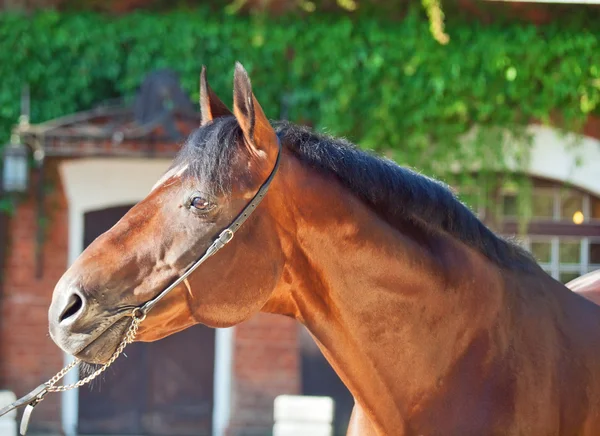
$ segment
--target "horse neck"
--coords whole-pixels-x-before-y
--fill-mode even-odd
[[[281,175],[284,185],[271,201],[274,214],[279,214],[280,237],[286,260],[282,281],[263,310],[295,317],[308,328],[325,356],[358,401],[383,433],[399,430],[427,393],[437,389],[474,342],[497,326],[505,296],[499,270],[482,256],[447,235],[440,234],[414,240],[409,234],[389,225],[336,181],[307,168],[289,156]],[[486,349],[481,358],[489,359],[497,350]]]

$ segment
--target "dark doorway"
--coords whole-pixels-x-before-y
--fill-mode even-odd
[[[81,388],[79,392],[79,425],[78,430],[80,434],[171,436],[196,436],[211,435],[212,426],[214,358],[215,335],[214,330],[204,326],[198,325],[153,343],[136,343],[129,345],[125,351],[126,356],[121,357],[98,379],[93,382],[90,388]],[[104,209],[84,214],[84,246],[86,247],[98,236],[109,229],[128,211],[131,206]]]
[[[346,436],[349,421],[354,404],[354,400],[351,394],[322,354],[318,347],[310,335],[304,327],[300,325],[300,337],[302,380],[302,395],[327,396],[333,398],[335,407],[334,412],[334,436]]]

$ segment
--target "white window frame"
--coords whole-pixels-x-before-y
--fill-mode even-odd
[[[543,192],[549,192],[554,196],[553,207],[553,215],[551,219],[554,222],[571,222],[569,218],[561,218],[562,199],[561,190],[565,188],[561,186],[554,186],[550,187],[533,187],[533,194]],[[591,223],[599,221],[599,219],[592,219],[591,199],[592,201],[590,194],[573,187],[566,187],[566,188],[582,195],[582,212],[584,216],[584,223]],[[517,192],[513,189],[502,188],[500,191],[500,196],[503,197],[509,195],[516,196]],[[504,216],[504,211],[502,211],[503,219],[508,220],[514,220],[518,217],[512,216]],[[546,218],[541,218],[532,217],[532,220],[545,220]]]
[[[574,272],[582,275],[595,270],[600,269],[600,264],[589,264],[589,249],[590,243],[600,243],[600,236],[583,236],[585,237],[571,236],[539,235],[528,235],[522,238],[522,246],[531,252],[531,241],[550,242],[551,246],[551,252],[550,263],[545,263],[539,262],[539,265],[551,275],[554,279],[559,280],[561,272]],[[576,264],[564,263],[560,263],[559,254],[560,241],[580,241],[580,262]]]

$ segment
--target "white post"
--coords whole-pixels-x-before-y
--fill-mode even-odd
[[[3,416],[0,419],[0,435],[5,436],[17,436],[16,409]],[[0,393],[0,408],[12,403],[17,399],[14,393],[10,391],[2,390]]]
[[[334,400],[329,397],[307,396],[281,395],[276,398],[274,402],[274,418],[275,422],[273,432],[273,436],[332,436],[333,432]]]

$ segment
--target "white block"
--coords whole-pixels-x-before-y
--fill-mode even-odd
[[[16,401],[16,396],[13,392],[6,390],[0,390],[0,409]],[[0,417],[0,421],[9,420],[15,420],[17,414],[16,410],[12,410],[12,411],[5,415]],[[1,432],[0,435],[4,435]]]
[[[274,424],[273,432],[273,436],[331,436],[333,433],[331,424],[319,423],[304,423],[282,422],[278,422]]]
[[[17,436],[16,409],[3,416],[0,419],[0,436]],[[0,392],[0,409],[8,405],[17,400],[14,393],[9,391],[4,390]]]
[[[2,419],[3,417],[1,418],[0,419],[0,435],[5,436],[16,436],[17,434],[17,424],[15,420],[10,421],[5,419]]]
[[[275,422],[323,423],[328,424],[333,421],[334,407],[334,402],[331,397],[284,395],[279,395],[274,402],[274,418]]]

